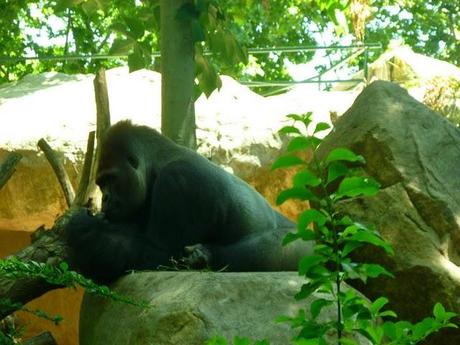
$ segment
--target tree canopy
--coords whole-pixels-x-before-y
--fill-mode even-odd
[[[402,39],[415,50],[427,55],[443,59],[455,64],[460,65],[460,19],[460,3],[448,0],[275,0],[190,0],[189,6],[185,6],[177,16],[192,19],[193,38],[196,43],[195,61],[201,91],[208,94],[220,83],[215,76],[217,71],[245,80],[290,80],[283,56],[276,52],[248,56],[245,47],[254,48],[289,46],[316,46],[328,44],[337,45],[354,27],[355,37],[362,38],[364,42],[381,43],[385,48],[392,39]],[[6,0],[0,6],[0,82],[15,80],[29,73],[53,70],[68,73],[80,73],[95,72],[100,66],[111,67],[128,63],[132,71],[144,67],[158,70],[160,59],[151,54],[159,50],[159,0]],[[312,50],[289,53],[288,58],[293,63],[306,62],[314,56]],[[40,60],[23,60],[24,56],[39,56]],[[97,55],[92,58],[81,58],[88,55]],[[358,27],[365,24],[363,33]],[[207,55],[205,51],[212,51],[212,56]],[[244,68],[248,62],[252,69]]]

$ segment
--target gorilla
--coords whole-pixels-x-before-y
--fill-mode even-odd
[[[230,271],[296,271],[299,258],[311,252],[311,245],[297,241],[285,247],[281,245],[284,235],[296,228],[295,224],[273,209],[258,192],[242,180],[219,167],[194,151],[178,145],[149,127],[134,125],[125,120],[112,126],[103,138],[96,182],[103,194],[101,213],[94,216],[82,208],[70,221],[66,229],[70,266],[96,282],[111,283],[129,270],[156,269],[160,266],[171,266],[171,260],[182,260],[191,268],[209,267],[216,270],[224,268]]]

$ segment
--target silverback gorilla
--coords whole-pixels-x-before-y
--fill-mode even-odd
[[[304,243],[294,243],[282,248],[281,242],[285,234],[295,228],[295,224],[273,209],[257,191],[244,182],[193,151],[178,145],[149,127],[133,125],[128,121],[123,121],[112,126],[104,137],[96,181],[103,194],[101,214],[93,216],[84,208],[70,220],[67,230],[70,264],[83,274],[99,282],[110,283],[129,270],[155,269],[159,266],[171,266],[171,258],[184,260],[191,268],[201,268],[206,265],[215,270],[225,267],[230,271],[265,271],[296,270],[299,259],[312,249]]]

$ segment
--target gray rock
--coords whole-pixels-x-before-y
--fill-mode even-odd
[[[80,323],[80,345],[203,345],[206,340],[215,335],[221,335],[231,340],[235,336],[269,340],[271,345],[287,345],[296,333],[286,323],[275,323],[274,319],[280,315],[295,316],[300,307],[308,310],[312,299],[296,302],[293,297],[304,281],[295,272],[236,273],[193,272],[145,272],[128,275],[117,281],[113,288],[117,291],[137,300],[147,300],[153,307],[144,309],[86,294],[82,305]],[[336,314],[334,308],[324,309],[320,317],[324,319],[333,319]],[[369,344],[361,338],[358,344]]]
[[[439,301],[447,308],[456,312],[460,312],[460,141],[460,130],[445,119],[408,95],[407,91],[393,83],[378,81],[368,86],[358,97],[351,108],[339,119],[335,129],[323,143],[323,154],[335,147],[347,147],[364,156],[367,162],[365,170],[382,184],[382,190],[376,197],[356,200],[342,204],[342,209],[361,222],[374,224],[381,233],[394,247],[396,254],[391,259],[375,249],[361,251],[361,258],[385,263],[396,275],[396,279],[378,279],[358,288],[372,298],[382,295],[389,297],[391,302],[390,307],[396,310],[401,318],[416,321],[432,313],[433,305]],[[427,344],[460,345],[460,331],[450,330],[431,338]]]

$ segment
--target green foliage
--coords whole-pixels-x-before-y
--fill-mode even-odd
[[[105,286],[97,285],[92,281],[69,269],[67,263],[61,262],[58,267],[47,264],[31,261],[22,261],[15,257],[11,257],[0,261],[0,277],[14,280],[21,279],[31,279],[40,278],[51,284],[68,287],[75,287],[78,285],[86,289],[87,292],[107,298],[116,301],[148,309],[149,305],[147,302],[134,300],[128,297],[117,293]],[[0,299],[0,310],[8,312],[19,310],[33,314],[39,317],[50,321],[58,325],[62,320],[62,316],[51,316],[41,310],[33,310],[26,307],[20,303],[14,302],[8,299]],[[14,329],[0,330],[0,344],[17,344],[16,339],[20,334]]]
[[[159,59],[152,61],[152,51],[159,51],[159,0],[142,1],[128,0],[19,0],[7,2],[0,8],[2,23],[0,30],[0,83],[17,79],[29,73],[54,70],[67,73],[93,73],[100,67],[110,68],[121,64],[125,57],[116,58],[118,54],[128,54],[128,64],[131,71],[145,67],[158,70]],[[287,57],[292,63],[305,63],[313,57],[313,50],[286,54],[275,51],[269,54],[259,54],[250,56],[251,69],[246,70],[243,65],[249,60],[243,47],[262,48],[276,46],[310,46],[330,44],[340,44],[340,36],[350,31],[350,2],[341,0],[279,0],[275,1],[259,0],[193,0],[177,14],[182,19],[192,21],[193,36],[197,47],[196,56],[199,85],[196,92],[208,94],[220,84],[216,71],[244,80],[258,81],[291,80],[284,63]],[[381,42],[385,48],[392,39],[401,38],[416,51],[459,64],[460,47],[457,43],[460,8],[458,2],[447,0],[375,0],[370,3],[371,17],[366,28],[366,42]],[[35,55],[45,57],[90,54],[114,54],[110,59],[85,59],[25,61],[19,57],[26,55]],[[332,64],[342,58],[341,54],[327,55]],[[330,37],[329,31],[332,26],[335,30],[335,37]],[[49,40],[37,40],[37,36],[49,37]],[[214,55],[202,54],[209,49]],[[376,54],[371,54],[370,59],[376,58]]]
[[[358,279],[366,283],[368,278],[383,276],[394,276],[381,265],[353,261],[352,253],[367,244],[381,248],[389,255],[393,255],[393,249],[379,234],[373,227],[362,224],[339,212],[338,203],[347,199],[375,196],[380,191],[378,182],[364,175],[360,166],[365,163],[364,158],[345,148],[337,148],[330,151],[326,157],[320,159],[318,152],[322,141],[315,136],[317,132],[327,129],[327,125],[321,123],[312,128],[310,114],[289,116],[296,122],[301,122],[302,131],[293,125],[282,128],[279,133],[288,133],[293,136],[288,147],[288,151],[307,150],[312,153],[311,163],[294,164],[302,169],[293,177],[293,188],[282,192],[276,202],[281,203],[289,199],[311,200],[314,208],[304,211],[299,217],[297,231],[286,236],[284,240],[284,245],[296,240],[315,241],[313,254],[305,257],[299,263],[299,274],[307,279],[295,297],[298,301],[314,296],[309,311],[301,310],[296,317],[281,317],[279,321],[289,322],[293,328],[300,329],[294,344],[328,344],[331,338],[336,338],[337,344],[357,344],[354,335],[359,334],[374,344],[390,344],[394,345],[415,344],[423,340],[429,335],[445,327],[458,327],[449,320],[458,314],[445,311],[444,307],[439,303],[434,306],[433,315],[415,324],[404,321],[387,321],[398,316],[392,311],[383,309],[388,302],[384,296],[371,303],[352,289],[345,289],[343,283],[349,280]],[[322,320],[321,315],[323,308],[335,306],[338,317],[334,320]],[[292,167],[295,160],[292,155],[288,161],[284,156],[273,163],[273,169]]]
[[[49,264],[32,261],[22,261],[15,257],[11,257],[0,261],[0,277],[9,279],[40,278],[51,284],[68,287],[75,287],[78,285],[86,289],[87,292],[103,297],[112,299],[113,300],[141,307],[148,307],[148,303],[133,300],[125,296],[115,292],[106,286],[96,284],[91,280],[74,271],[69,270],[69,265],[65,262],[61,262],[57,267]]]
[[[218,0],[194,0],[184,5],[178,12],[177,18],[181,20],[187,20],[191,22],[192,32],[192,36],[195,43],[195,56],[197,84],[196,85],[196,97],[203,93],[208,97],[216,88],[220,88],[222,84],[217,72],[216,65],[226,66],[243,65],[247,63],[247,53],[237,40],[232,32],[229,28],[229,22],[228,18],[221,8]],[[213,53],[212,60],[210,55],[205,53],[206,49]]]
[[[426,55],[448,61],[459,66],[460,62],[460,46],[458,42],[458,33],[460,29],[460,2],[449,0],[426,0],[422,1],[414,0],[376,0],[371,3],[374,14],[367,27],[366,38],[372,42],[381,42],[385,47],[392,39],[402,38],[404,42],[416,51]]]

